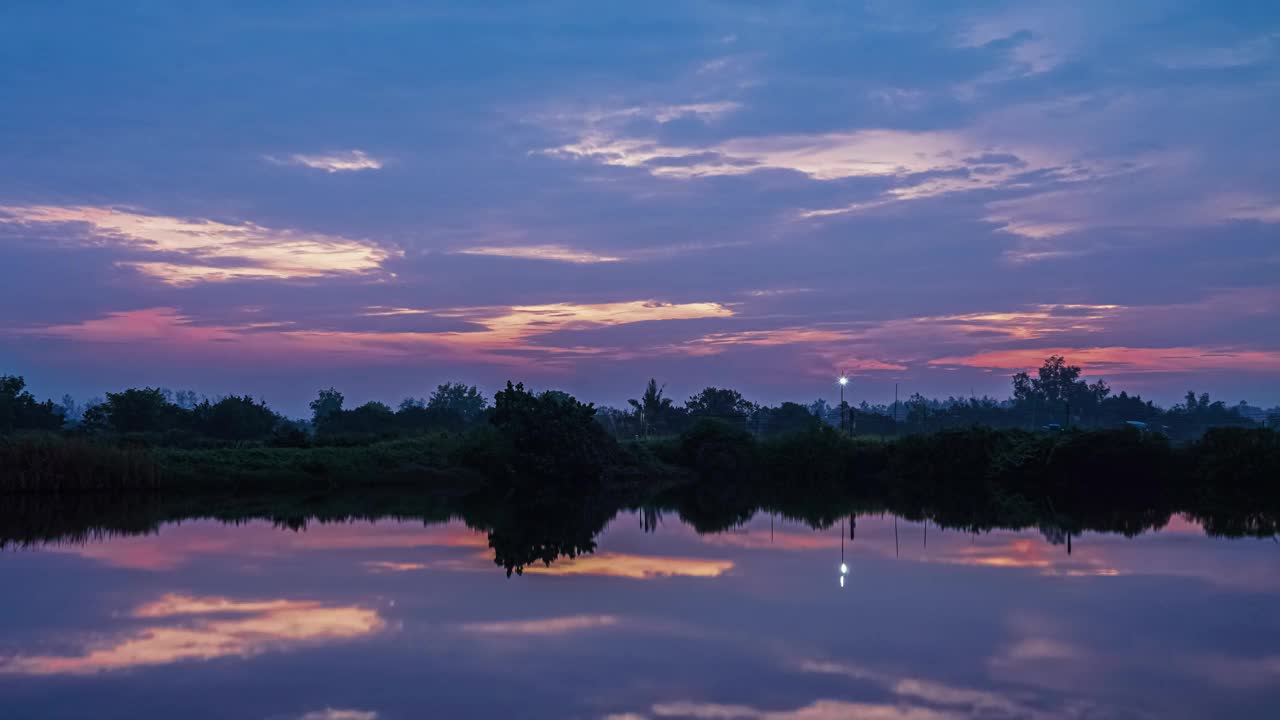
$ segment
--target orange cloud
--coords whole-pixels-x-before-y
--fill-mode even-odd
[[[711,333],[680,344],[667,346],[666,351],[695,357],[716,355],[740,346],[770,347],[804,345],[822,352],[838,347],[843,348],[863,337],[861,333],[843,329],[793,327],[770,330],[757,330]],[[872,358],[843,356],[837,365],[849,371],[876,370],[906,370],[905,366]]]
[[[314,524],[304,532],[285,531],[262,521],[239,526],[231,533],[223,526],[200,523],[166,527],[161,537],[151,536],[117,537],[101,542],[49,545],[45,549],[79,555],[111,566],[160,571],[182,566],[201,555],[232,554],[250,557],[275,557],[300,552],[334,550],[374,550],[440,547],[463,548],[488,548],[486,536],[456,523],[425,528],[418,524],[380,523],[376,525],[332,524]]]
[[[458,627],[464,632],[490,635],[556,635],[615,626],[620,620],[614,615],[575,615],[570,616],[525,620],[466,623]]]
[[[1018,349],[994,351],[964,356],[943,357],[928,361],[933,365],[944,365],[1011,370],[1027,370],[1037,368],[1050,355],[1063,355],[1086,370],[1128,373],[1153,372],[1185,372],[1221,369],[1271,371],[1280,369],[1280,352],[1272,351],[1194,347],[1136,348],[1119,346],[1115,347]]]
[[[300,716],[297,720],[378,720],[379,713],[375,711],[367,711],[348,709],[340,709],[326,708],[325,710],[308,712]]]
[[[958,720],[963,716],[957,713],[904,704],[887,704],[854,702],[824,699],[815,701],[805,706],[789,710],[765,710],[749,706],[687,701],[659,703],[652,706],[651,711],[655,716],[663,718],[690,718],[696,720],[847,720],[851,718],[862,720]]]
[[[166,595],[157,601],[140,606],[132,613],[135,618],[162,619],[183,616],[183,625],[153,625],[120,639],[89,648],[76,655],[21,655],[0,661],[0,672],[26,675],[85,674],[193,660],[207,660],[225,657],[249,657],[270,651],[319,642],[346,640],[380,631],[386,625],[376,611],[354,606],[327,606],[317,602],[284,600],[238,601],[226,598]]]
[[[805,534],[786,532],[777,532],[771,535],[759,531],[748,533],[723,533],[697,536],[702,543],[718,546],[725,546],[759,550],[806,551],[824,551],[839,547],[839,538],[814,532]]]
[[[409,572],[427,569],[427,565],[423,563],[415,563],[384,561],[368,561],[363,564],[373,573],[382,573]]]
[[[621,577],[636,579],[648,579],[679,576],[708,578],[722,575],[735,567],[732,560],[720,560],[623,554],[619,553],[601,553],[573,558],[558,559],[549,567],[538,565],[525,568],[524,574],[564,576],[583,575]]]
[[[241,279],[300,279],[374,272],[394,254],[368,242],[324,234],[268,228],[251,223],[230,224],[209,220],[150,215],[112,207],[74,206],[0,206],[0,222],[25,225],[40,224],[86,224],[94,235],[111,240],[136,251],[178,256],[136,261],[120,261],[119,265],[131,267],[173,286]]]
[[[172,308],[157,308],[111,313],[101,318],[15,331],[27,335],[49,336],[96,343],[130,343],[147,342],[206,353],[217,348],[231,356],[322,355],[329,359],[351,357],[362,361],[420,359],[426,349],[457,357],[506,364],[523,363],[510,351],[519,350],[550,354],[601,354],[608,350],[590,347],[565,347],[539,342],[537,338],[557,331],[607,327],[644,322],[731,317],[734,310],[714,302],[676,304],[645,300],[614,303],[588,304],[563,303],[527,306],[452,308],[432,311],[409,308],[366,308],[365,316],[420,314],[467,320],[478,327],[472,332],[383,332],[300,330],[286,324],[201,325]]]

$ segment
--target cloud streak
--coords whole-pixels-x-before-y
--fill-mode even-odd
[[[521,636],[560,635],[612,627],[619,624],[619,618],[612,615],[576,615],[570,616],[537,619],[465,623],[458,627],[463,632],[482,635]]]
[[[732,317],[733,309],[718,303],[673,303],[639,300],[623,302],[589,304],[561,303],[499,307],[444,308],[436,310],[408,308],[373,308],[365,311],[372,316],[419,315],[458,320],[474,325],[474,331],[342,331],[294,327],[289,323],[201,324],[174,308],[157,308],[113,313],[92,320],[16,330],[22,334],[121,347],[143,342],[176,353],[213,353],[221,357],[285,357],[392,361],[419,358],[424,350],[433,349],[452,356],[505,364],[522,363],[522,355],[556,356],[609,354],[609,347],[565,345],[551,339],[555,333],[647,323]]]
[[[674,577],[712,578],[721,576],[733,569],[735,563],[731,560],[653,556],[606,552],[570,558],[561,558],[549,566],[531,565],[524,569],[524,575],[571,576],[594,576],[617,577],[641,580]]]
[[[1064,355],[1088,372],[1103,373],[1195,372],[1209,370],[1280,371],[1280,351],[1244,350],[1187,346],[1177,347],[1152,348],[1115,346],[1111,347],[1045,347],[985,352],[966,356],[941,357],[930,361],[933,365],[950,365],[1008,370],[1037,368],[1049,355]]]
[[[154,623],[123,637],[87,647],[77,655],[21,655],[0,660],[0,673],[35,675],[87,674],[188,661],[235,657],[248,657],[305,644],[348,640],[380,631],[386,625],[376,611],[353,606],[331,606],[316,602],[279,599],[266,601],[239,601],[228,598],[167,595],[136,608],[132,617],[151,621],[180,620],[177,624]]]
[[[560,262],[579,264],[605,263],[620,262],[623,258],[616,256],[599,254],[584,250],[579,250],[556,244],[544,244],[542,245],[510,246],[476,246],[453,251],[458,254]]]
[[[316,154],[293,154],[280,158],[276,156],[267,156],[271,161],[280,164],[290,164],[303,166],[308,168],[322,170],[328,173],[356,172],[382,169],[385,164],[382,160],[372,157],[362,150],[349,150],[339,152]]]
[[[250,222],[234,224],[205,219],[190,219],[141,213],[116,207],[35,205],[31,206],[0,206],[0,223],[28,226],[45,225],[88,228],[88,238],[68,237],[67,242],[86,245],[106,242],[134,252],[139,259],[119,260],[116,265],[132,268],[170,285],[257,279],[293,280],[342,275],[360,275],[376,273],[389,258],[399,254],[369,242],[325,234],[267,228]]]

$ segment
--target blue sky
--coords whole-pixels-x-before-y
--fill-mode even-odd
[[[25,375],[38,394],[83,396],[136,384],[255,394],[296,413],[319,386],[338,385],[353,399],[397,400],[458,377],[492,390],[509,378],[619,404],[655,375],[680,397],[708,384],[735,386],[759,401],[831,397],[841,368],[854,374],[854,399],[891,400],[894,386],[935,395],[1007,392],[1009,375],[1056,351],[1112,383],[1170,403],[1191,387],[1231,401],[1280,402],[1280,176],[1273,147],[1280,89],[1280,12],[1270,3],[709,3],[319,3],[19,2],[0,8],[0,370]]]

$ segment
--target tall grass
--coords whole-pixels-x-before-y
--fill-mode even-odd
[[[0,492],[11,493],[42,492],[84,492],[157,489],[162,484],[162,470],[145,450],[112,447],[70,438],[48,435],[29,435],[0,438]]]
[[[102,492],[173,490],[255,491],[264,490],[406,487],[444,491],[471,490],[484,482],[480,474],[452,462],[457,439],[446,435],[427,436],[349,447],[284,448],[255,446],[208,448],[150,448],[115,445],[59,435],[34,435],[0,438],[0,494]]]

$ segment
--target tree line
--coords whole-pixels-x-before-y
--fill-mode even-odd
[[[1247,417],[1238,407],[1189,391],[1184,401],[1166,409],[1136,395],[1113,391],[1102,379],[1090,384],[1081,378],[1081,369],[1055,354],[1033,374],[1023,372],[1012,376],[1012,397],[1001,401],[991,397],[930,399],[915,393],[899,404],[832,406],[822,399],[806,404],[787,402],[772,407],[751,402],[735,389],[706,387],[679,405],[654,378],[649,380],[643,392],[624,408],[581,406],[606,432],[621,440],[681,435],[703,420],[717,420],[761,437],[782,436],[830,425],[852,435],[892,436],[977,426],[1005,429],[1051,430],[1132,426],[1188,441],[1217,426],[1280,426],[1280,407],[1261,417]],[[81,406],[68,395],[59,403],[34,398],[20,376],[0,376],[0,434],[28,431],[64,431],[90,436],[134,437],[163,445],[254,443],[285,447],[315,444],[354,444],[430,432],[461,432],[501,422],[499,411],[476,386],[458,382],[441,383],[428,397],[406,397],[395,409],[376,400],[348,408],[344,394],[332,387],[320,391],[310,405],[311,417],[291,420],[250,396],[230,395],[215,399],[150,387],[110,392]],[[565,393],[552,390],[536,396],[517,387],[526,395],[561,403],[578,402]]]

